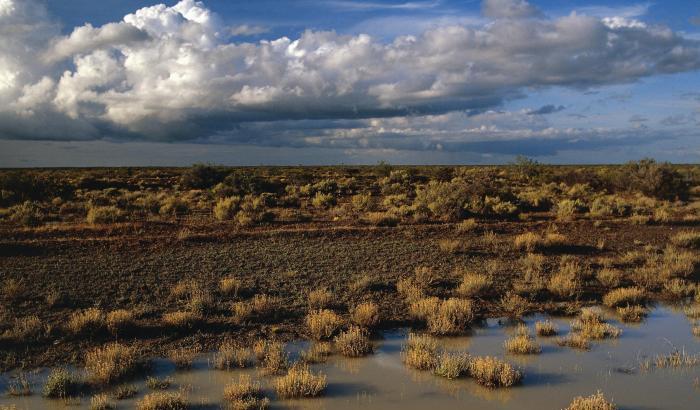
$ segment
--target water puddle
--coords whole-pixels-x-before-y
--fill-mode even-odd
[[[327,374],[329,384],[325,395],[319,398],[293,401],[276,401],[272,387],[272,378],[263,376],[256,370],[219,371],[210,369],[207,356],[201,357],[190,371],[177,371],[167,360],[156,360],[154,370],[156,377],[172,377],[171,391],[186,386],[190,402],[202,408],[218,408],[223,402],[223,387],[244,372],[262,381],[269,397],[273,399],[271,408],[328,409],[418,409],[450,407],[488,409],[561,409],[566,407],[574,396],[591,394],[600,389],[622,409],[700,409],[699,367],[641,369],[640,362],[678,349],[693,354],[700,352],[700,339],[692,335],[690,322],[681,311],[670,307],[657,307],[640,325],[628,325],[610,321],[624,330],[619,339],[594,342],[590,351],[579,351],[555,345],[554,338],[537,338],[542,347],[541,355],[523,356],[504,355],[503,342],[515,329],[514,325],[491,319],[482,327],[476,327],[471,336],[439,339],[440,345],[447,350],[467,351],[474,355],[497,355],[522,368],[526,374],[523,384],[509,389],[488,389],[480,386],[470,379],[448,380],[405,367],[401,362],[400,351],[407,334],[405,330],[385,332],[383,340],[376,341],[376,353],[365,358],[352,359],[332,355],[326,363],[313,365],[312,369]],[[40,371],[29,375],[34,394],[24,397],[0,397],[0,405],[15,405],[17,409],[64,409],[67,404],[59,400],[45,400],[39,394],[48,371]],[[117,401],[117,408],[133,408],[137,400],[149,392],[144,379],[132,382],[139,392],[133,399]],[[89,408],[89,397],[68,403],[72,409]],[[561,334],[568,332],[570,319],[550,318],[558,324]],[[5,390],[12,375],[2,375],[0,379],[0,391]],[[288,346],[293,355],[306,346],[306,342]],[[526,323],[533,329],[535,320],[543,320],[543,316],[527,317]]]

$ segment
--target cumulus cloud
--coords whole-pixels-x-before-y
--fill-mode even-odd
[[[201,1],[183,0],[173,6],[159,5],[142,8],[102,27],[83,26],[62,37],[40,3],[33,0],[0,0],[0,32],[5,40],[0,45],[0,138],[85,139],[106,137],[174,141],[178,140],[227,139],[262,145],[397,146],[436,149],[464,146],[463,141],[488,138],[512,139],[581,136],[582,130],[553,128],[541,122],[543,116],[524,112],[510,115],[493,113],[505,100],[522,96],[527,89],[554,86],[582,88],[630,82],[649,76],[700,69],[700,43],[685,38],[663,26],[652,26],[622,17],[605,19],[573,13],[559,18],[549,18],[524,0],[486,0],[482,9],[489,21],[481,25],[449,24],[432,27],[419,34],[398,36],[390,41],[381,41],[367,34],[347,35],[323,31],[306,31],[295,39],[284,37],[254,42],[231,41],[231,31]],[[544,107],[539,114],[558,111],[564,107]]]
[[[523,0],[485,0],[482,4],[482,11],[485,16],[493,18],[514,18],[533,17],[541,15],[541,12],[534,6]]]

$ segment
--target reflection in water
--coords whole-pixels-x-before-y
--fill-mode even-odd
[[[314,364],[311,369],[327,374],[329,386],[323,398],[303,400],[275,401],[272,380],[253,369],[230,371],[211,370],[207,355],[196,361],[192,370],[179,372],[166,360],[155,360],[154,372],[157,377],[173,377],[172,391],[186,387],[190,402],[205,407],[217,407],[222,403],[224,386],[244,372],[263,382],[266,394],[273,399],[273,408],[326,409],[416,409],[456,407],[486,409],[564,409],[575,395],[590,395],[599,389],[623,408],[666,409],[700,409],[700,391],[693,385],[700,375],[700,366],[680,369],[642,369],[640,361],[681,348],[691,354],[700,352],[700,340],[691,334],[691,325],[681,309],[662,307],[651,311],[647,320],[641,324],[629,325],[620,323],[615,313],[606,311],[606,317],[613,324],[624,329],[620,339],[594,342],[591,351],[585,352],[555,346],[554,338],[536,337],[542,347],[542,354],[524,356],[504,355],[503,342],[516,330],[515,323],[496,319],[486,321],[466,337],[437,339],[441,348],[453,352],[467,351],[473,355],[497,355],[524,369],[525,378],[522,386],[506,389],[487,389],[468,379],[448,380],[405,367],[401,362],[400,351],[407,335],[405,330],[386,332],[381,340],[376,341],[376,353],[366,358],[354,359],[332,356],[324,363]],[[47,371],[38,371],[26,375],[33,385],[34,395],[27,397],[0,397],[0,406],[14,404],[19,409],[63,409],[66,403],[41,399],[40,393]],[[148,392],[144,380],[133,382],[140,392],[136,397],[118,402],[120,408],[132,408],[138,399]],[[288,346],[292,357],[297,357],[300,351],[309,347],[309,343],[301,342]],[[553,318],[562,335],[569,331],[569,319]],[[12,375],[0,376],[0,389],[6,389]],[[89,398],[82,398],[73,408],[89,408]],[[527,318],[527,325],[533,330],[535,320],[544,320],[544,315]]]

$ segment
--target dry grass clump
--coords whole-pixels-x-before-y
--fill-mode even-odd
[[[368,223],[375,226],[394,227],[400,222],[400,218],[394,212],[390,211],[384,212],[370,212],[366,213],[363,219]]]
[[[69,332],[75,335],[93,334],[102,331],[105,327],[105,317],[102,311],[96,308],[90,308],[82,311],[74,312],[70,317],[67,326]]]
[[[678,233],[670,238],[670,241],[673,245],[686,248],[700,248],[700,232],[688,231],[684,231]]]
[[[291,368],[286,375],[277,379],[274,384],[276,392],[280,398],[287,399],[314,397],[318,396],[323,393],[327,386],[326,376],[322,374],[313,374],[306,365],[299,365]]]
[[[507,352],[513,354],[519,354],[523,355],[528,354],[537,354],[541,353],[541,347],[531,336],[527,327],[521,324],[518,328],[515,336],[506,340],[504,343],[504,347]]]
[[[660,279],[666,278],[679,277],[687,278],[693,274],[696,270],[697,258],[695,254],[691,251],[683,250],[669,246],[665,248],[661,260],[658,261],[656,265],[652,265],[661,275]]]
[[[572,334],[568,336],[563,338],[557,338],[555,341],[556,344],[563,347],[568,347],[581,350],[590,350],[590,344],[589,340],[585,337],[579,334]]]
[[[455,335],[464,333],[468,328],[474,318],[474,314],[471,301],[466,299],[452,298],[442,300],[434,297],[419,300],[411,304],[409,308],[412,315],[418,319],[425,320],[429,333],[436,335]]]
[[[236,297],[240,291],[242,287],[242,283],[240,279],[235,277],[231,276],[230,277],[222,278],[219,284],[219,289],[222,295]]]
[[[351,310],[351,321],[356,324],[362,327],[367,328],[371,328],[375,326],[380,322],[379,309],[376,303],[372,302],[366,302],[358,305]]]
[[[186,297],[190,295],[192,291],[192,289],[198,286],[194,281],[190,280],[180,280],[176,284],[172,286],[170,292],[173,297],[177,299],[181,299]]]
[[[170,312],[163,314],[162,319],[163,323],[167,326],[172,327],[179,329],[189,329],[194,327],[200,322],[202,318],[200,314],[196,312],[188,311],[177,311],[175,312]]]
[[[621,320],[628,323],[635,323],[640,322],[646,317],[647,313],[647,309],[640,305],[632,305],[630,306],[617,307],[617,311]]]
[[[493,388],[498,387],[509,387],[517,384],[521,381],[523,376],[521,372],[508,363],[494,357],[488,356],[482,357],[475,357],[471,359],[469,367],[469,374],[478,383],[487,387]]]
[[[85,357],[85,366],[90,378],[93,382],[105,385],[110,384],[134,373],[138,367],[138,363],[136,354],[136,350],[132,347],[116,343],[111,343],[88,351]]]
[[[564,410],[616,410],[617,406],[611,402],[607,401],[604,396],[602,392],[598,391],[597,393],[586,397],[581,396],[575,397],[568,407]]]
[[[188,305],[189,310],[198,314],[203,315],[210,311],[214,308],[215,302],[213,297],[209,291],[198,286],[192,288],[189,296]]]
[[[244,346],[230,341],[225,341],[220,344],[218,351],[214,355],[212,361],[214,368],[221,370],[226,370],[234,368],[245,368],[253,365],[253,362],[250,350]]]
[[[461,240],[457,239],[442,239],[438,241],[438,246],[440,250],[446,253],[454,254],[458,253],[463,250],[463,245]]]
[[[456,225],[456,229],[458,233],[465,233],[474,231],[478,228],[478,224],[476,220],[472,218],[468,219],[466,219],[462,221]]]
[[[664,282],[663,289],[665,294],[673,298],[680,299],[687,297],[693,294],[696,290],[695,285],[690,283],[684,279],[679,278],[675,278],[668,281]]]
[[[173,363],[177,369],[190,369],[194,361],[201,351],[199,347],[183,347],[170,350],[167,356]]]
[[[535,324],[535,330],[537,335],[545,337],[558,335],[558,328],[555,323],[549,320],[544,321],[537,321]]]
[[[232,220],[235,216],[239,209],[241,198],[237,196],[228,197],[219,199],[216,203],[213,209],[213,214],[216,219],[220,221]]]
[[[332,355],[332,345],[328,342],[315,342],[307,350],[300,352],[300,357],[303,362],[309,364],[320,363],[324,363],[328,356]]]
[[[249,375],[240,375],[238,381],[227,384],[224,390],[224,399],[227,403],[227,407],[236,410],[262,410],[269,406],[270,400],[264,396],[260,381],[252,381]]]
[[[692,334],[695,336],[700,337],[700,325],[695,324],[695,325],[692,326]]]
[[[569,298],[577,294],[580,289],[581,283],[579,278],[581,270],[581,267],[577,261],[562,261],[558,270],[550,279],[548,286],[548,290],[555,295],[562,298]]]
[[[528,252],[533,252],[539,247],[543,244],[543,240],[541,236],[533,232],[528,232],[516,236],[514,239],[514,248],[518,250],[524,250]]]
[[[332,302],[334,297],[332,293],[325,288],[321,288],[310,291],[307,298],[309,309],[322,309],[328,307]]]
[[[457,294],[465,298],[474,297],[483,294],[491,288],[492,284],[492,280],[489,276],[472,272],[467,272],[462,276],[462,280],[459,286],[456,290]]]
[[[470,355],[467,353],[454,353],[444,352],[438,356],[436,365],[433,371],[435,375],[449,379],[455,379],[468,374],[469,370],[469,366],[471,359]]]
[[[267,318],[274,315],[278,302],[276,298],[265,294],[257,294],[252,298],[251,303],[253,312],[260,318]]]
[[[528,311],[529,307],[529,302],[527,299],[520,296],[512,292],[508,292],[500,299],[499,304],[504,313],[508,316],[512,318],[520,318]]]
[[[2,290],[2,295],[9,300],[16,301],[20,299],[24,296],[27,291],[27,288],[22,280],[12,278],[8,278],[4,280]]]
[[[305,323],[312,337],[316,340],[330,339],[336,331],[342,326],[343,322],[342,318],[332,311],[325,309],[318,310],[312,311],[306,316]]]
[[[108,313],[106,316],[106,324],[107,328],[112,334],[117,335],[129,331],[135,327],[135,323],[136,315],[133,311],[123,309],[119,309]]]
[[[663,355],[657,355],[654,359],[653,363],[658,368],[668,368],[691,367],[696,366],[700,364],[700,355],[687,353],[683,350],[674,350],[673,352]]]
[[[68,370],[61,368],[57,369],[53,369],[49,375],[43,388],[42,393],[43,396],[49,398],[65,398],[73,394],[78,390],[79,384],[76,378]]]
[[[700,305],[689,305],[684,308],[684,314],[690,319],[700,319]]]
[[[19,342],[34,340],[41,338],[44,334],[45,328],[38,316],[34,315],[21,318],[16,318],[11,328],[5,331],[1,338],[10,339]]]
[[[613,288],[619,286],[623,278],[623,274],[620,270],[612,268],[604,268],[597,272],[596,277],[599,282],[604,286],[608,288]]]
[[[601,315],[598,311],[591,309],[583,309],[579,318],[575,320],[571,323],[571,328],[573,332],[577,333],[583,337],[589,339],[594,339],[617,338],[623,332],[619,328],[604,322]]]
[[[97,394],[91,397],[90,404],[90,410],[110,410],[115,408],[114,404],[111,403],[107,394],[101,393],[103,394]]]
[[[367,331],[357,326],[351,326],[348,330],[335,337],[334,341],[337,348],[342,355],[349,357],[360,357],[372,353],[373,349],[372,343],[370,342]]]
[[[615,289],[607,293],[603,298],[603,305],[610,307],[618,307],[628,305],[634,305],[643,303],[646,298],[646,292],[642,289],[638,287],[628,287],[626,288],[621,288]]]
[[[406,277],[408,278],[401,278],[397,281],[396,286],[397,291],[406,301],[410,303],[417,300],[422,299],[425,295],[425,289],[417,284],[414,278]]]
[[[420,335],[413,333],[409,333],[406,344],[402,345],[401,358],[403,363],[410,367],[420,370],[430,370],[435,368],[438,362],[438,352],[437,345],[434,339],[427,335]]]
[[[121,385],[117,387],[112,391],[112,397],[117,400],[122,400],[130,398],[136,395],[138,391],[135,386],[129,385]]]
[[[536,294],[547,288],[547,279],[545,276],[544,271],[545,257],[542,255],[532,253],[528,253],[526,256],[520,259],[520,264],[522,268],[522,275],[515,279],[513,283],[513,287],[516,292],[523,294]]]
[[[109,224],[117,222],[121,219],[123,214],[119,208],[112,206],[98,206],[96,207],[90,207],[87,214],[86,221],[90,224]]]
[[[137,402],[136,407],[137,410],[186,410],[189,405],[183,392],[154,392],[147,395]]]
[[[269,375],[282,373],[289,367],[289,361],[288,354],[285,352],[283,343],[276,341],[268,341],[260,340],[253,346],[254,353],[260,362],[260,364],[264,373]]]
[[[164,390],[168,389],[173,382],[173,379],[170,377],[161,378],[150,376],[146,378],[146,385],[148,389],[155,390]]]

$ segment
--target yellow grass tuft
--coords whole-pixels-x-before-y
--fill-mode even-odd
[[[309,292],[307,297],[308,305],[310,309],[323,309],[328,307],[332,302],[334,298],[333,294],[325,288],[319,288]]]
[[[176,312],[171,312],[163,314],[162,320],[165,325],[179,329],[187,329],[192,328],[200,322],[202,318],[200,314],[196,312],[188,311],[178,311]]]
[[[220,370],[226,370],[234,368],[245,368],[251,366],[253,362],[250,350],[247,348],[231,341],[226,341],[221,343],[218,350],[214,355],[212,359],[213,367]]]
[[[92,334],[100,332],[105,326],[105,318],[103,313],[100,309],[94,308],[90,308],[85,310],[73,313],[69,319],[67,326],[69,332],[75,335]]]
[[[85,359],[85,367],[91,380],[97,383],[106,385],[122,379],[125,377],[134,373],[138,366],[136,354],[136,350],[132,347],[116,343],[111,343],[87,352]]]
[[[332,311],[325,309],[311,311],[306,317],[305,322],[312,337],[316,340],[330,339],[338,329],[342,326],[343,322],[342,318]]]
[[[513,354],[537,354],[541,353],[541,348],[539,344],[528,334],[520,334],[508,339],[504,343],[504,347],[507,352]]]
[[[523,376],[521,372],[508,363],[494,357],[487,356],[483,357],[475,357],[470,360],[469,372],[472,378],[478,383],[487,387],[509,387],[517,384],[521,381]]]
[[[365,328],[371,328],[375,326],[380,323],[379,309],[377,305],[373,302],[366,302],[358,305],[351,310],[351,318],[352,322],[356,324]]]
[[[372,353],[373,349],[372,343],[371,343],[367,334],[367,331],[357,326],[351,326],[348,330],[338,335],[334,340],[339,352],[343,355],[349,357],[360,357]]]
[[[136,407],[137,410],[186,410],[188,407],[188,403],[183,392],[156,392],[145,395],[141,400],[137,402]]]
[[[540,336],[554,336],[558,334],[558,329],[555,323],[549,320],[543,321],[536,321],[535,326],[536,334]]]
[[[619,337],[622,332],[619,328],[604,322],[601,315],[598,311],[591,309],[583,309],[579,318],[575,320],[571,323],[571,330],[583,337],[589,339],[596,339],[615,338]]]
[[[106,317],[106,324],[107,328],[112,334],[117,335],[129,331],[135,327],[135,318],[136,314],[132,311],[123,309],[119,309],[108,313]]]
[[[434,339],[427,335],[420,335],[413,333],[409,333],[406,344],[402,345],[401,357],[402,361],[408,366],[420,370],[431,370],[435,368],[438,363],[438,354],[437,345]]]
[[[231,277],[222,278],[219,283],[219,289],[221,293],[226,296],[236,297],[242,288],[242,284],[241,280],[235,277],[231,276]]]
[[[253,381],[249,375],[240,375],[238,381],[227,384],[224,390],[224,399],[227,403],[227,407],[236,410],[260,410],[269,407],[270,400],[264,396],[260,381]]]
[[[168,352],[168,357],[173,363],[177,369],[190,369],[194,361],[201,351],[200,347],[184,347],[180,348],[173,349]]]
[[[433,373],[438,376],[444,377],[448,379],[455,379],[468,374],[471,358],[468,353],[453,353],[443,352],[439,356]]]
[[[478,296],[489,290],[492,285],[492,280],[488,275],[471,272],[467,272],[462,276],[462,280],[456,291],[459,296],[467,298]]]
[[[312,397],[318,396],[323,393],[327,386],[326,376],[322,374],[313,374],[306,365],[299,365],[290,369],[286,375],[275,380],[274,387],[279,397],[285,399]]]
[[[638,287],[628,287],[626,288],[621,288],[615,289],[607,293],[603,298],[603,305],[610,307],[618,307],[628,305],[636,305],[644,302],[646,298],[646,292],[642,289]]]
[[[641,322],[647,314],[647,310],[645,307],[638,305],[632,305],[630,306],[617,307],[617,311],[622,321],[625,322],[632,323]]]
[[[597,393],[587,397],[583,397],[581,396],[575,397],[571,403],[565,410],[616,410],[617,406],[610,402],[606,400],[602,392],[598,391]]]

